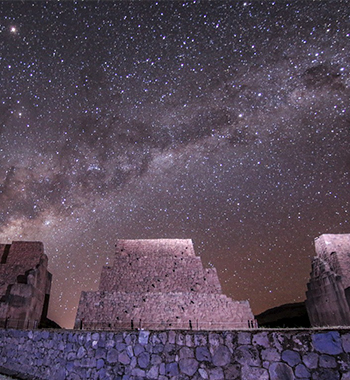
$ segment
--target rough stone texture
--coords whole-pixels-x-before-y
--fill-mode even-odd
[[[250,330],[250,340],[244,331],[152,331],[97,332],[57,330],[26,330],[0,329],[0,373],[14,375],[20,378],[48,380],[74,379],[78,380],[97,379],[144,380],[148,379],[167,380],[294,380],[350,380],[350,357],[341,345],[347,338],[350,330],[308,330],[268,331]],[[229,342],[237,342],[232,352],[228,346]]]
[[[195,256],[192,241],[188,239],[159,239],[157,240],[119,240],[116,246],[116,253],[113,265],[103,267],[99,288],[98,292],[82,292],[75,324],[75,328],[90,329],[150,329],[154,330],[173,329],[208,330],[222,330],[253,327],[255,323],[248,301],[235,301],[222,294],[221,288],[215,268],[204,269],[200,257]]]
[[[44,252],[44,248],[42,242],[35,242],[15,241],[10,244],[0,244],[0,327],[27,328],[32,328],[37,326],[42,319],[46,318],[47,312],[52,278],[51,274],[47,271],[48,259]]]
[[[312,262],[312,269],[306,295],[307,296],[306,305],[311,325],[314,326],[346,326],[350,325],[350,234],[325,234],[315,239],[315,244],[316,256]]]

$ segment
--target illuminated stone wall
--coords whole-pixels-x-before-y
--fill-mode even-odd
[[[312,269],[308,285],[306,305],[311,325],[316,326],[350,326],[350,234],[339,234],[335,235],[329,234],[324,234],[315,240],[316,257],[312,260]]]
[[[221,288],[215,268],[203,268],[200,257],[195,256],[192,241],[188,239],[159,239],[155,240],[119,240],[116,246],[116,252],[113,265],[103,267],[99,288],[99,292],[82,292],[76,319],[75,328],[101,328],[110,329],[121,328],[178,329],[187,328],[199,330],[212,329],[248,328],[254,324],[254,317],[251,311],[248,301],[235,301],[222,294]]]
[[[58,380],[117,379],[139,380],[143,379],[156,380],[280,380],[308,379],[317,380],[350,380],[350,330],[278,330],[220,331],[133,331],[117,332],[36,330],[36,331],[0,330],[0,373],[11,374],[24,379]]]

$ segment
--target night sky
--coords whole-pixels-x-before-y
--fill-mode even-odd
[[[1,1],[0,9],[0,242],[7,243],[13,240],[43,240],[53,278],[49,317],[64,327],[72,327],[81,290],[97,290],[101,267],[112,260],[116,239],[159,238],[191,238],[204,264],[217,268],[223,291],[234,299],[249,299],[255,314],[277,305],[304,300],[314,250],[313,239],[323,233],[350,233],[350,1],[286,1],[99,1],[55,2]]]

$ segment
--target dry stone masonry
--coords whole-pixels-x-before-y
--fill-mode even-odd
[[[52,278],[51,274],[47,271],[48,259],[44,252],[44,245],[40,242],[32,242],[16,241],[11,244],[0,244],[0,326],[5,327],[28,328],[37,326],[42,318],[45,318],[47,312]]]
[[[259,330],[208,332],[204,331],[184,331],[172,330],[151,332],[146,330],[123,332],[92,331],[16,330],[0,330],[0,373],[9,374],[16,374],[19,378],[49,380],[100,380],[142,380],[146,379],[169,380],[295,380],[350,380],[350,330],[293,330],[285,331],[273,330],[263,331]]]
[[[306,305],[310,321],[312,326],[350,326],[350,234],[325,234],[315,239],[315,244],[316,256],[312,262],[312,268],[310,280],[308,285]]]
[[[204,269],[200,258],[195,255],[191,239],[159,239],[155,240],[119,240],[116,246],[116,252],[113,266],[104,266],[101,275],[99,292],[82,292],[76,319],[75,327],[86,329],[139,329],[143,328],[155,330],[160,329],[191,329],[195,330],[212,329],[219,330],[254,327],[254,318],[248,301],[234,301],[223,294],[215,268]]]

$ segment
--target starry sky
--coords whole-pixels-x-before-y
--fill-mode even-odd
[[[13,240],[43,240],[53,278],[49,317],[64,327],[72,327],[81,290],[97,290],[102,265],[112,261],[116,239],[159,238],[191,238],[205,266],[215,265],[224,293],[237,300],[248,299],[255,314],[277,305],[304,300],[314,250],[313,239],[323,233],[350,233],[350,149],[350,1],[273,1],[0,1],[0,242],[7,243]]]

